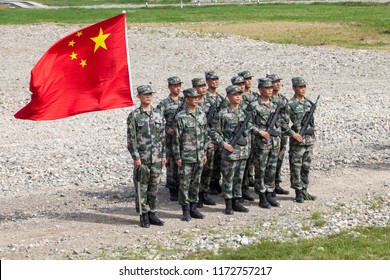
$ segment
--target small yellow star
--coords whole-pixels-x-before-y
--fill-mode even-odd
[[[102,28],[100,28],[99,35],[96,37],[89,38],[96,43],[95,44],[94,52],[96,52],[99,47],[101,47],[107,50],[107,48],[105,42],[105,41],[110,34],[111,33],[105,34],[103,34],[103,32]]]
[[[81,63],[80,64],[82,67],[83,68],[87,65],[86,60],[81,59]]]
[[[77,54],[73,52],[72,52],[71,56],[70,54],[71,60],[77,59]]]
[[[82,31],[78,31],[80,32],[77,32],[76,36],[79,37],[81,37],[83,35]]]
[[[72,42],[71,40],[68,44],[68,46],[72,46],[73,47],[74,46],[76,42],[72,40]]]

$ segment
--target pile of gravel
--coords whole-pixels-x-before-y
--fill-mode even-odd
[[[155,103],[167,96],[167,77],[177,75],[184,81],[183,88],[188,88],[193,77],[203,77],[206,70],[216,70],[220,77],[220,93],[230,84],[230,78],[242,70],[249,69],[257,78],[264,77],[268,70],[283,78],[283,92],[292,97],[291,76],[303,76],[308,83],[308,97],[312,100],[321,95],[316,113],[317,137],[313,162],[314,174],[325,174],[340,168],[353,167],[380,169],[388,169],[390,165],[390,115],[389,111],[390,99],[389,73],[390,65],[387,52],[271,44],[236,36],[196,33],[169,28],[131,27],[128,32],[133,89],[142,84],[150,84],[156,90]],[[51,24],[2,26],[0,33],[2,44],[0,48],[0,136],[0,198],[11,202],[13,198],[29,196],[28,194],[80,189],[98,193],[105,191],[117,195],[109,198],[123,200],[133,196],[131,179],[132,161],[126,147],[126,118],[132,108],[127,108],[84,114],[60,120],[37,122],[17,120],[12,115],[30,101],[29,82],[31,69],[48,48],[59,39],[77,30],[80,26],[62,26]],[[305,230],[304,223],[294,223],[289,217],[295,210],[297,215],[307,212],[305,206],[278,210],[284,219],[278,220],[278,228],[284,232],[295,232],[290,238],[321,235],[355,225],[389,225],[389,205],[387,197],[381,210],[372,211],[360,206],[368,200],[351,200],[339,218],[335,212],[326,217],[327,225],[316,232]],[[237,246],[249,244],[265,235],[278,240],[278,232],[255,230],[255,237],[237,236],[232,230],[219,239],[218,234],[201,234],[189,244],[177,244],[178,240],[174,237],[160,241],[169,247],[183,247],[183,252],[203,248],[214,250],[227,245]],[[222,217],[220,227],[229,229],[234,222]],[[177,234],[196,233],[196,227],[188,228],[182,227]],[[387,176],[380,187],[388,189],[390,181]],[[265,219],[265,225],[274,226],[270,220]],[[145,249],[146,241],[137,245]],[[350,193],[343,193],[339,196],[349,197]],[[153,239],[162,238],[157,233]],[[150,258],[162,257],[151,254]],[[12,207],[1,205],[7,209]],[[362,197],[368,196],[363,192]]]

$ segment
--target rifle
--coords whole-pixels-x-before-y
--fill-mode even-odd
[[[210,128],[212,125],[213,120],[218,110],[217,106],[216,105],[216,101],[210,106],[207,116],[207,123]]]
[[[141,185],[140,183],[141,171],[140,169],[136,169],[135,172],[135,178],[138,200],[138,205],[140,217],[140,223],[142,227],[144,227],[144,223],[142,215],[142,211],[141,194]]]
[[[320,96],[318,96],[316,102],[314,103],[310,102],[312,105],[310,111],[305,113],[304,117],[301,122],[301,128],[299,132],[299,133],[302,137],[307,134],[308,135],[313,135],[314,133],[314,118],[313,120],[314,111],[316,110],[316,106]]]
[[[271,136],[272,136],[276,137],[280,135],[280,133],[274,129],[275,125],[277,121],[281,110],[283,106],[281,102],[279,102],[275,111],[276,112],[271,113],[266,123],[266,129],[265,131]],[[265,144],[267,144],[268,140],[266,138],[262,137],[261,136],[261,141]]]
[[[234,148],[236,145],[241,143],[239,141],[242,135],[245,131],[245,129],[251,117],[251,114],[247,114],[246,118],[241,122],[237,124],[232,133],[232,136],[230,140],[229,139],[229,144]]]
[[[173,121],[175,121],[175,119],[178,113],[184,109],[185,102],[184,99],[183,99],[180,104],[177,108],[174,114],[171,119],[171,123]]]

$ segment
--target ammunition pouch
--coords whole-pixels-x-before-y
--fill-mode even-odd
[[[248,143],[245,137],[241,136],[238,140],[236,144],[240,146],[246,146]]]
[[[305,135],[314,135],[314,128],[310,127],[309,129],[308,127],[305,133]]]

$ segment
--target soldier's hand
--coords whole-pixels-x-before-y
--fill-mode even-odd
[[[303,141],[303,137],[298,133],[294,133],[293,138],[299,142],[302,142]]]
[[[267,140],[271,139],[270,138],[269,132],[268,134],[266,131],[261,130],[260,129],[259,134]]]
[[[224,148],[228,151],[232,153],[234,150],[233,146],[232,146],[229,144],[224,144]]]
[[[134,161],[134,166],[136,170],[139,170],[140,169],[142,164],[140,159]]]
[[[162,160],[162,166],[165,167],[167,161],[165,157],[163,157]]]
[[[166,132],[168,133],[166,134],[173,135],[174,134],[174,130],[171,128],[167,128]]]
[[[206,164],[207,162],[207,156],[204,156],[203,160],[203,164]]]
[[[176,163],[178,167],[181,167],[182,163],[182,160],[180,159],[175,161],[177,162]]]

